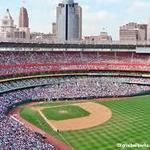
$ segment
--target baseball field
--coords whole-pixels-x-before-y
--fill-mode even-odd
[[[98,101],[85,101],[80,103],[68,101],[62,102],[41,103],[30,105],[23,105],[19,115],[24,119],[50,134],[70,145],[76,150],[120,150],[122,145],[120,144],[150,144],[150,96],[142,96],[140,97],[136,97],[128,98],[120,100]],[[142,149],[148,150],[148,147],[143,147]],[[126,149],[139,149],[137,148],[123,148]]]

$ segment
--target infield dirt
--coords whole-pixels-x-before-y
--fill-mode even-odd
[[[36,109],[38,111],[49,125],[56,130],[62,131],[66,131],[79,130],[94,127],[102,124],[109,120],[112,116],[112,114],[111,110],[107,107],[103,105],[98,104],[93,102],[88,102],[84,103],[80,103],[74,104],[71,105],[76,105],[82,108],[88,112],[90,113],[90,115],[85,117],[77,118],[73,119],[69,119],[61,121],[48,120],[42,113],[41,110],[43,109],[40,107],[33,108]]]

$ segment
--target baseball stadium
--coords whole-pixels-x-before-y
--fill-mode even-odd
[[[59,44],[21,43],[1,42],[0,45],[0,150],[7,150],[11,149],[18,150],[22,149],[51,150],[109,150],[136,149],[140,148],[146,150],[150,149],[149,145],[150,139],[150,60],[150,55],[147,50],[149,47],[148,45],[106,44],[93,45],[91,44]]]

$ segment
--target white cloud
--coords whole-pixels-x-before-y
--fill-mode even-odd
[[[150,8],[150,1],[139,0],[135,0],[131,3],[130,4],[130,5],[127,10],[128,13],[136,13],[141,12],[145,10]]]
[[[84,6],[83,13],[83,34],[87,35],[98,34],[99,34],[99,33],[103,27],[105,28],[104,24],[110,23],[115,17],[115,15],[109,12],[104,10],[96,11],[90,11],[89,6]]]

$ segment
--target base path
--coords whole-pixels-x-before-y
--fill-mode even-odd
[[[62,131],[66,131],[77,130],[89,128],[102,124],[107,121],[112,117],[112,113],[110,109],[107,107],[103,105],[98,104],[93,102],[89,102],[85,103],[81,103],[75,104],[72,105],[76,105],[82,108],[90,113],[90,115],[86,117],[77,118],[75,119],[71,119],[60,121],[49,120],[49,125],[53,125],[57,130]]]

